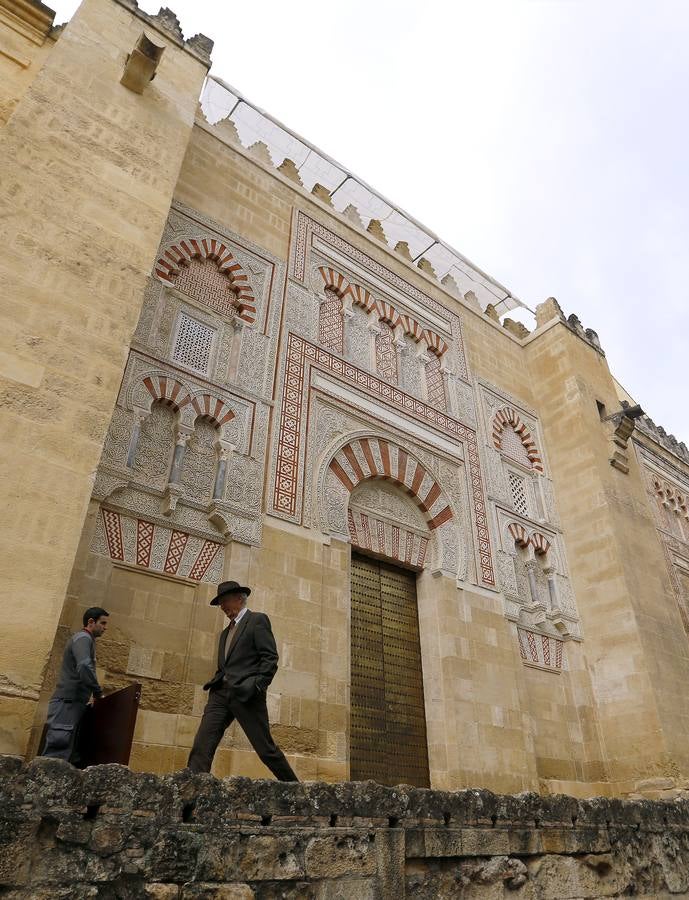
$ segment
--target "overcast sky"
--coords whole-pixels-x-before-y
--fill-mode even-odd
[[[200,30],[215,41],[212,71],[401,206],[532,307],[555,295],[567,315],[575,311],[584,326],[597,330],[613,373],[657,423],[689,444],[686,391],[689,350],[689,96],[689,2],[685,0],[504,0],[441,0],[348,0],[344,2],[213,2],[209,0],[169,0],[187,38]],[[48,1],[63,22],[79,4],[72,0]],[[141,8],[155,13],[159,5],[145,0]]]

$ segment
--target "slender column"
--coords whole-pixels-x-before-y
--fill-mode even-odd
[[[169,485],[180,485],[184,456],[187,445],[193,433],[193,429],[183,425],[178,425],[175,441],[175,450],[170,475],[168,481]]]
[[[440,373],[442,381],[445,400],[446,411],[452,415],[456,414],[455,392],[450,390],[450,380],[455,376],[455,372],[450,369],[446,360],[448,354],[446,353],[440,358]]]
[[[545,574],[546,574],[551,611],[556,611],[559,607],[559,603],[557,591],[557,587],[554,570],[552,568],[544,569]]]
[[[128,468],[133,468],[134,464],[140,436],[142,424],[149,414],[149,411],[135,407],[135,421],[132,429],[126,464]]]
[[[369,314],[369,320],[367,323],[367,330],[370,334],[369,343],[369,351],[370,365],[373,371],[377,372],[376,338],[382,331],[378,325],[378,320],[371,314]]]
[[[213,493],[213,500],[223,500],[229,457],[236,448],[234,444],[218,439],[215,444],[215,448],[218,454],[218,463]]]
[[[177,428],[173,460],[167,486],[164,494],[163,513],[167,516],[171,516],[175,510],[178,501],[182,494],[181,478],[186,447],[193,433],[193,429],[188,426],[179,424]]]
[[[235,316],[231,323],[233,330],[232,340],[227,375],[228,381],[233,382],[236,380],[239,363],[239,359],[241,342],[241,336],[245,323],[239,316]]]
[[[538,595],[538,591],[535,572],[535,568],[538,564],[535,560],[531,559],[526,561],[525,565],[533,604],[538,604],[541,602]]]
[[[406,350],[407,346],[405,336],[400,323],[393,328],[393,342],[396,348],[398,348],[398,354]]]
[[[345,320],[354,316],[353,303],[353,299],[351,294],[347,293],[342,298],[342,313],[345,318]]]

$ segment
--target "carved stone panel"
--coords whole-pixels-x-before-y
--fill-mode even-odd
[[[365,310],[355,305],[352,310],[352,315],[347,319],[345,327],[345,352],[346,358],[356,365],[366,369],[371,369],[371,335],[368,327],[369,317]]]
[[[126,466],[134,418],[131,412],[118,406],[114,410],[105,442],[101,459],[102,463],[118,468]]]
[[[257,513],[260,509],[260,503],[262,492],[262,474],[260,462],[246,456],[232,455],[228,468],[224,498],[235,507],[240,508],[247,512],[252,511]]]
[[[220,542],[204,538],[179,527],[168,527],[145,516],[135,518],[103,506],[100,511],[91,545],[92,552],[109,557],[115,561],[169,575],[183,577],[195,581],[217,583],[222,576],[224,549]]]
[[[273,341],[269,336],[258,333],[255,329],[243,328],[241,334],[240,364],[237,371],[237,385],[249,393],[267,397],[272,394],[273,366],[273,360],[271,352],[274,345]]]
[[[288,285],[284,321],[284,327],[309,339],[316,341],[318,337],[318,301],[315,294],[290,281]]]
[[[399,363],[399,382],[402,389],[415,396],[424,396],[425,390],[422,365],[416,353],[416,345],[408,340],[404,348],[398,357]],[[446,409],[442,403],[437,402],[437,398],[429,396],[428,401],[434,408]]]
[[[185,450],[182,478],[184,494],[187,498],[203,503],[209,503],[212,496],[215,476],[217,454],[214,445],[218,438],[218,429],[210,423],[202,420],[197,420],[194,431]]]
[[[350,505],[363,510],[373,515],[379,515],[412,528],[427,530],[425,518],[417,506],[405,495],[398,489],[384,481],[370,481],[362,483],[355,488],[351,495]]]
[[[173,453],[176,416],[172,408],[162,403],[153,403],[150,413],[143,422],[133,467],[135,476],[149,485],[162,490],[166,485]]]
[[[476,399],[473,386],[463,379],[456,377],[452,377],[448,380],[451,399],[451,403],[454,407],[455,413],[460,420],[474,429],[477,427],[478,419],[476,409]]]

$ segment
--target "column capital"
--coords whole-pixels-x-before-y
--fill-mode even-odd
[[[177,447],[186,447],[194,432],[193,427],[178,423],[175,435],[175,443]]]
[[[220,439],[219,439],[214,442],[214,447],[218,454],[218,459],[226,462],[237,448],[233,443]]]

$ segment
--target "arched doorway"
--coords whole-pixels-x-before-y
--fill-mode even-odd
[[[466,559],[466,549],[457,530],[454,510],[427,454],[423,463],[410,445],[404,447],[385,436],[365,434],[342,437],[325,452],[318,480],[318,512],[325,532],[348,539],[351,547],[350,662],[350,706],[348,744],[348,760],[351,779],[375,779],[386,784],[411,783],[420,786],[429,785],[429,768],[438,767],[438,758],[430,759],[428,732],[434,736],[430,743],[433,747],[443,742],[444,726],[433,716],[435,696],[424,697],[423,671],[430,673],[434,686],[440,678],[438,637],[428,613],[435,609],[429,594],[428,570],[453,577]],[[425,605],[420,609],[417,604],[417,576],[422,572],[419,585]],[[370,623],[378,621],[377,634]],[[443,588],[446,577],[437,582]]]

